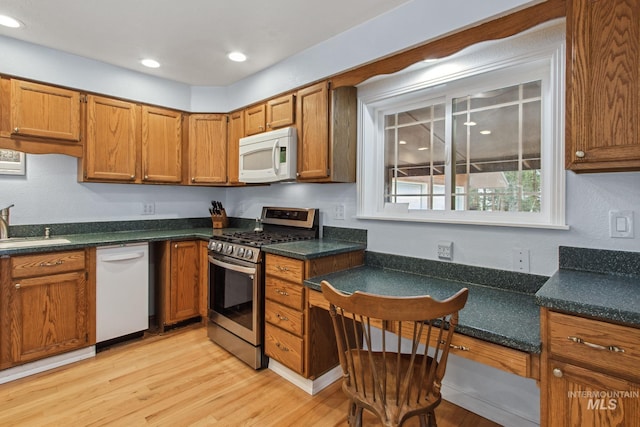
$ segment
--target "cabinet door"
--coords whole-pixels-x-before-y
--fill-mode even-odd
[[[227,116],[222,114],[191,114],[189,118],[189,179],[191,184],[218,184],[227,182]]]
[[[11,82],[11,112],[10,127],[12,136],[28,136],[76,142],[80,140],[80,92],[14,79]]]
[[[297,91],[297,98],[298,160],[297,168],[298,172],[298,178],[302,180],[307,179],[327,178],[329,174],[329,137],[328,114],[328,92],[327,83],[323,82]]]
[[[12,284],[13,289],[9,301],[9,309],[11,337],[10,346],[12,362],[26,362],[89,345],[88,322],[88,295],[86,275],[83,271],[62,274],[14,280]]]
[[[550,360],[549,365],[551,372],[547,373],[549,378],[548,394],[543,398],[548,399],[548,415],[549,425],[566,427],[627,426],[640,426],[640,400],[638,396],[640,392],[640,385],[635,383],[573,365]]]
[[[171,277],[169,295],[169,304],[168,317],[171,323],[194,317],[199,315],[199,245],[197,241],[171,242]]]
[[[640,3],[636,1],[620,0],[597,1],[591,0],[570,0],[567,5],[568,64],[567,77],[567,124],[566,165],[569,170],[584,171],[640,169],[640,81]]]
[[[294,119],[295,105],[295,98],[293,94],[282,96],[268,101],[266,105],[266,125],[268,130],[271,130],[287,126],[293,125],[295,121]]]
[[[107,180],[112,181],[136,181],[137,153],[140,138],[139,127],[139,107],[135,104],[108,98],[90,95],[87,99],[87,136],[85,150],[85,179]]]
[[[182,116],[180,112],[147,106],[142,106],[142,149],[143,181],[150,182],[180,183],[182,179],[182,139],[181,124]]]
[[[239,182],[239,139],[245,136],[244,131],[244,116],[243,111],[237,111],[229,114],[229,125],[228,150],[228,161],[227,165],[228,179],[228,184],[245,184]]]
[[[255,106],[245,109],[244,113],[245,117],[245,135],[248,136],[255,134],[260,133],[265,131],[266,111],[266,108],[264,104],[259,105]]]

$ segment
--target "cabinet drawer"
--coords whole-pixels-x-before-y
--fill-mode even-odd
[[[266,298],[277,302],[300,311],[304,309],[304,287],[300,284],[295,284],[278,278],[267,276],[265,288],[265,294]]]
[[[298,283],[302,283],[304,276],[304,262],[302,261],[276,255],[268,254],[266,260],[265,271],[267,275],[271,275]]]
[[[298,336],[302,336],[303,332],[303,322],[304,316],[302,312],[296,310],[267,299],[265,305],[265,321],[282,328]]]
[[[267,356],[272,358],[299,373],[303,374],[303,339],[276,327],[266,324],[265,329],[265,351]]]
[[[632,375],[636,378],[640,378],[637,368],[640,364],[640,329],[554,312],[549,311],[548,318],[549,350],[552,354],[578,362],[598,367],[611,372],[615,372],[624,375]]]
[[[19,278],[53,274],[72,271],[85,270],[85,252],[81,250],[77,251],[57,252],[12,257],[11,261],[12,277],[15,279]]]

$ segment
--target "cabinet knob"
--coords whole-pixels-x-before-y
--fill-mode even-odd
[[[178,244],[175,244],[174,247],[175,248],[177,249],[178,248]]]
[[[561,369],[557,368],[554,368],[552,371],[553,375],[558,378],[559,378],[563,377],[563,373]]]
[[[15,289],[19,289],[21,288],[21,284],[20,283],[16,283],[15,285]]]
[[[195,177],[192,177],[191,180],[192,183],[195,183]]]
[[[14,129],[14,133],[19,133],[20,129],[19,127],[15,127]]]
[[[266,126],[269,128],[271,128],[271,123],[266,123]]]
[[[130,177],[132,180],[135,179],[135,175],[132,174]]]
[[[584,158],[585,156],[585,152],[580,150],[578,152],[577,150],[575,154],[576,156],[576,157],[580,158]]]
[[[148,175],[145,175],[144,178],[146,180],[148,180],[149,176],[148,178]]]

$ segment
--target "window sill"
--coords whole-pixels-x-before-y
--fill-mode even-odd
[[[467,219],[439,218],[426,218],[403,216],[398,215],[392,216],[382,216],[360,215],[356,215],[356,218],[360,220],[376,220],[387,221],[408,222],[431,223],[463,225],[490,226],[504,227],[527,228],[547,229],[558,230],[569,230],[571,226],[567,225],[538,223],[513,223],[497,221],[484,221]]]

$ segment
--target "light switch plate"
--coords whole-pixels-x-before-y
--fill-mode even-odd
[[[633,211],[609,211],[609,227],[610,237],[617,238],[634,238],[633,221]]]

